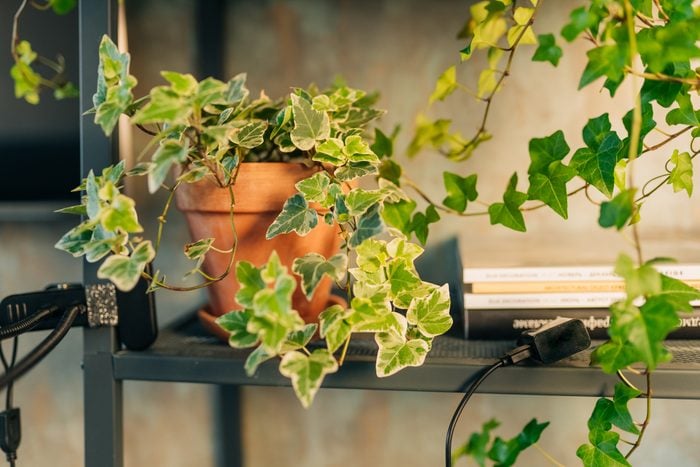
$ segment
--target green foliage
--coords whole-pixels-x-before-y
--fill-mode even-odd
[[[332,354],[325,349],[316,349],[309,356],[297,351],[286,353],[280,363],[279,369],[281,374],[290,378],[295,392],[300,401],[306,409],[310,406],[326,374],[337,372],[338,365]]]
[[[558,131],[548,137],[539,139],[532,139],[529,144],[531,162],[528,170],[529,180],[528,198],[532,200],[540,200],[549,206],[564,219],[568,219],[568,195],[565,184],[577,175],[577,171],[565,165],[560,161],[570,152],[562,132]]]
[[[506,190],[504,194],[502,203],[494,203],[489,206],[488,211],[490,219],[491,225],[501,224],[514,230],[524,232],[526,229],[524,218],[520,210],[520,206],[528,199],[527,193],[518,192],[516,189],[518,177],[516,172],[511,177]]]
[[[545,428],[549,425],[549,422],[539,423],[534,419],[527,423],[519,434],[509,440],[505,440],[500,437],[491,438],[491,432],[501,424],[496,419],[491,419],[483,424],[481,432],[472,434],[466,443],[453,451],[452,456],[453,465],[460,457],[471,457],[479,466],[484,467],[487,460],[492,460],[497,467],[506,467],[514,465],[519,454],[537,442]]]
[[[478,196],[476,188],[477,179],[477,175],[473,174],[466,177],[462,177],[456,174],[448,172],[443,172],[443,180],[447,195],[443,200],[444,205],[459,212],[464,212],[467,206],[467,202],[476,200]]]
[[[118,121],[121,114],[127,111],[133,100],[132,89],[137,85],[137,80],[129,74],[130,57],[128,53],[120,53],[116,45],[105,35],[102,39],[99,48],[99,60],[97,89],[93,97],[93,104],[95,108],[95,123],[101,126],[106,135],[110,135]]]
[[[323,256],[317,253],[309,253],[303,257],[295,259],[293,265],[292,270],[302,278],[302,288],[307,298],[311,299],[316,288],[325,274],[338,283],[344,279],[348,261],[347,256],[343,254],[338,254],[326,260]]]
[[[543,61],[550,62],[553,66],[557,66],[561,57],[563,54],[562,49],[557,45],[553,34],[545,34],[536,36],[539,44],[532,58],[533,61]]]

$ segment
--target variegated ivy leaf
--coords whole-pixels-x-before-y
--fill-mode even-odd
[[[230,333],[228,342],[231,347],[238,348],[246,348],[251,347],[257,344],[259,340],[258,335],[248,332],[247,326],[252,314],[251,310],[243,310],[239,311],[231,311],[217,318],[216,322],[221,328]]]
[[[330,97],[324,94],[313,96],[312,103],[312,107],[314,110],[326,112],[329,111],[333,111],[337,110],[337,107],[331,103]]]
[[[111,252],[122,254],[127,253],[126,246],[128,239],[128,234],[122,230],[116,233],[106,231],[101,225],[97,225],[92,233],[92,238],[85,244],[83,248],[86,260],[91,263],[97,262]]]
[[[108,36],[104,34],[99,47],[99,58],[97,88],[96,92],[93,96],[93,104],[95,108],[95,123],[100,125],[106,135],[110,135],[118,121],[120,116],[129,106],[133,100],[132,89],[137,83],[136,79],[128,73],[130,58],[128,53],[120,53],[117,47]]]
[[[452,66],[448,68],[441,74],[436,83],[435,88],[429,99],[429,103],[431,104],[438,100],[442,101],[451,94],[458,88],[456,77],[456,66]]]
[[[249,94],[249,92],[245,85],[247,77],[247,73],[239,73],[230,80],[227,84],[226,101],[229,105],[233,105],[238,103],[244,100]]]
[[[338,138],[330,138],[317,145],[316,152],[311,159],[318,162],[327,163],[336,166],[341,166],[346,162],[347,156],[344,151],[344,144],[342,140]]]
[[[305,323],[294,310],[288,309],[283,312],[278,312],[274,309],[266,310],[262,313],[259,307],[255,316],[250,317],[247,327],[247,331],[258,336],[267,354],[277,355],[280,351],[287,337],[291,332],[302,329]],[[269,295],[265,298],[270,299]]]
[[[106,230],[114,232],[118,229],[133,233],[144,231],[139,223],[134,200],[123,194],[119,194],[113,198],[111,202],[100,211],[100,223]]]
[[[264,143],[264,134],[267,128],[267,122],[261,121],[257,121],[255,122],[251,122],[245,125],[232,135],[231,140],[234,144],[248,149],[252,149]]]
[[[340,253],[326,260],[322,255],[313,252],[294,260],[292,270],[302,278],[302,289],[307,298],[311,299],[316,288],[325,274],[336,282],[341,282],[344,278],[348,263],[347,255]]]
[[[171,88],[166,86],[159,86],[152,89],[149,94],[150,99],[149,102],[138,110],[131,119],[134,124],[142,124],[157,123],[173,125],[184,124],[187,120],[193,110],[188,97],[181,96]]]
[[[450,303],[449,286],[447,284],[435,289],[427,297],[415,298],[412,300],[407,312],[406,317],[409,324],[416,325],[422,334],[427,337],[432,337],[443,334],[449,330],[452,325],[453,321],[450,315]]]
[[[325,349],[317,349],[308,356],[296,351],[285,354],[280,363],[279,370],[281,374],[291,379],[294,390],[298,398],[304,407],[308,408],[311,404],[326,375],[337,371],[338,365],[334,357]]]
[[[397,237],[390,241],[386,246],[386,250],[392,258],[400,258],[405,260],[412,265],[414,260],[424,252],[423,248],[416,244],[410,242],[403,238],[399,238]]]
[[[347,160],[352,163],[366,162],[373,163],[378,163],[379,159],[376,154],[372,151],[368,143],[359,135],[351,135],[346,137],[344,144],[345,144],[344,151],[347,157]]]
[[[219,80],[209,77],[198,83],[197,90],[194,96],[194,104],[200,108],[204,108],[207,112],[211,112],[215,109],[210,108],[210,104],[218,104],[222,105],[227,103],[226,98],[226,94],[228,89],[228,85]]]
[[[307,202],[301,194],[295,194],[286,201],[281,212],[268,229],[266,233],[266,238],[270,239],[280,234],[289,233],[293,231],[302,236],[306,235],[313,228],[318,224],[318,215],[316,211],[308,206]]]
[[[422,282],[418,276],[412,263],[402,258],[396,258],[390,261],[386,269],[387,279],[390,285],[392,299],[395,299],[404,292],[413,292],[421,286]]]
[[[161,76],[169,82],[173,91],[182,96],[188,96],[193,94],[197,90],[198,82],[191,74],[183,74],[171,71],[161,71]]]
[[[148,174],[148,187],[150,193],[155,193],[160,187],[165,180],[171,168],[174,164],[183,163],[187,160],[187,156],[189,148],[187,142],[180,142],[170,139],[162,142],[153,155],[151,168]]]
[[[274,358],[275,354],[268,352],[263,346],[259,346],[251,352],[245,362],[244,367],[246,374],[250,377],[254,375],[259,365],[270,359]]]
[[[363,298],[357,297],[353,298],[351,305],[352,313],[347,318],[348,323],[352,326],[352,332],[400,332],[401,328],[401,321],[406,319],[400,313],[392,312],[388,299],[383,299],[379,296],[375,296],[370,298]]]
[[[358,267],[367,272],[376,272],[380,270],[389,258],[389,254],[387,250],[387,245],[385,241],[374,239],[368,239],[360,244],[356,249],[356,260]]]
[[[246,261],[239,261],[236,266],[236,278],[240,286],[235,298],[240,305],[247,308],[252,308],[253,304],[253,300],[257,292],[265,288],[265,283],[261,277],[260,270],[250,263]]]
[[[286,266],[282,265],[281,261],[277,252],[273,250],[267,263],[260,268],[260,274],[263,281],[267,284],[277,284],[280,279],[285,278],[292,278],[287,274],[287,270]]]
[[[305,99],[293,93],[291,96],[294,121],[294,128],[291,132],[291,140],[297,148],[303,151],[307,151],[313,148],[318,141],[322,141],[328,139],[330,135],[330,131],[329,118],[327,113],[318,111],[313,109],[311,104]]]
[[[360,162],[351,162],[337,169],[334,176],[340,181],[350,181],[367,175],[376,174],[377,172],[377,168],[376,164],[365,161]]]
[[[155,252],[150,241],[144,241],[137,245],[130,256],[123,255],[119,254],[108,257],[100,267],[97,273],[98,278],[110,280],[120,291],[129,291],[136,285],[147,264],[153,260]]]
[[[325,339],[328,349],[331,353],[335,352],[348,338],[352,331],[352,327],[347,318],[352,314],[352,310],[346,309],[339,305],[333,305],[325,310],[319,315],[320,331],[320,336]]]
[[[281,353],[297,350],[306,347],[313,337],[319,326],[315,323],[311,323],[306,325],[301,329],[292,331],[287,337],[281,348]]]
[[[91,169],[85,180],[85,196],[84,201],[89,219],[97,219],[101,210],[101,206],[99,194],[99,187],[97,183],[97,179]]]
[[[384,230],[379,211],[379,204],[377,204],[372,207],[364,214],[357,219],[357,228],[350,238],[349,243],[351,247],[355,248],[366,240],[380,233]]]
[[[363,214],[371,207],[380,201],[385,196],[381,190],[365,190],[358,188],[352,190],[346,195],[345,200],[349,215],[354,216],[358,216]]]
[[[688,194],[689,198],[692,194],[693,188],[693,166],[691,158],[688,152],[681,153],[676,149],[671,156],[670,161],[673,166],[669,175],[668,183],[672,184],[674,192],[685,190]]]
[[[425,339],[407,339],[405,335],[407,325],[404,317],[400,314],[401,332],[380,332],[375,335],[375,340],[378,346],[378,351],[376,363],[376,373],[378,377],[385,377],[393,375],[402,369],[411,366],[421,366],[424,362],[426,356],[430,349],[430,345]]]
[[[310,177],[300,181],[294,184],[298,191],[302,193],[305,199],[309,202],[315,202],[320,204],[324,207],[329,207],[334,201],[334,197],[330,196],[328,190],[330,183],[330,179],[327,173],[323,171],[319,171]]]
[[[81,223],[64,234],[54,246],[56,248],[66,252],[77,258],[85,254],[85,246],[92,238],[94,229],[98,223],[95,221],[89,220]]]

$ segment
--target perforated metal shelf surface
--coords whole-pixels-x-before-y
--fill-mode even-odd
[[[189,316],[162,331],[155,344],[148,350],[139,352],[121,351],[113,356],[115,378],[125,380],[178,381],[215,384],[288,386],[289,380],[280,376],[275,361],[269,361],[262,365],[255,376],[247,378],[242,366],[249,352],[231,348],[206,333],[194,316]],[[370,339],[353,339],[348,350],[346,361],[341,371],[327,377],[323,387],[454,392],[461,391],[483,368],[513,347],[512,341],[469,341],[447,336],[436,339],[423,367],[407,369],[389,378],[377,378],[374,369],[375,343]],[[501,369],[485,382],[480,391],[491,393],[597,396],[603,394],[610,394],[616,380],[590,365],[590,350],[551,366],[529,364]],[[655,395],[659,397],[700,399],[700,341],[669,341],[668,345],[674,354],[674,361],[659,368],[655,381]]]

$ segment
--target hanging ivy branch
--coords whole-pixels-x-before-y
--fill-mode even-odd
[[[66,69],[64,58],[59,55],[54,61],[40,55],[32,49],[32,45],[29,41],[21,39],[19,33],[19,26],[20,18],[30,2],[27,0],[23,0],[14,15],[12,26],[11,53],[14,64],[9,72],[15,84],[15,95],[17,99],[22,99],[31,104],[39,104],[40,94],[43,89],[51,90],[55,99],[59,100],[78,96],[78,91],[75,85],[66,79],[65,73]],[[41,10],[52,9],[57,15],[65,15],[75,8],[77,0],[50,0],[44,4],[30,3],[35,8]],[[47,76],[37,71],[36,65],[41,65],[52,74]]]

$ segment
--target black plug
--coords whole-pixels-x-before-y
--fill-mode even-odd
[[[581,320],[562,317],[558,317],[540,328],[523,332],[518,340],[518,346],[528,346],[531,358],[546,364],[552,363],[571,356],[588,348],[591,344],[591,340],[587,330]]]
[[[17,452],[21,439],[20,408],[11,408],[0,413],[0,447],[6,454],[8,462],[13,463],[17,458]]]

